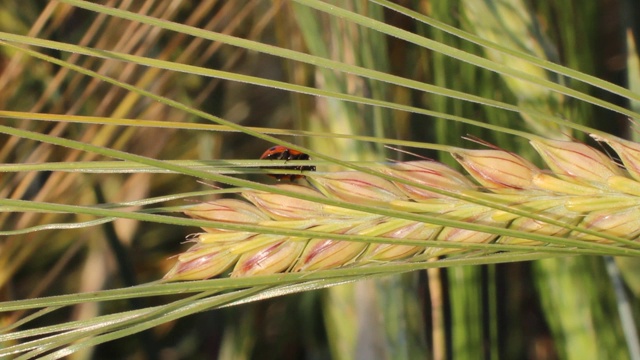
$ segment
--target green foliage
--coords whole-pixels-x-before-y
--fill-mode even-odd
[[[320,171],[351,169],[372,173],[371,163],[413,157],[382,145],[402,148],[433,158],[456,147],[480,147],[460,137],[472,135],[537,162],[526,140],[531,133],[555,138],[581,137],[593,129],[624,133],[627,118],[638,119],[637,55],[629,52],[629,89],[601,80],[614,77],[601,65],[614,54],[603,54],[594,40],[604,35],[596,24],[603,2],[537,2],[533,8],[521,1],[401,1],[402,6],[384,0],[360,1],[126,2],[110,8],[102,2],[71,0],[47,2],[25,0],[0,4],[0,130],[2,134],[0,192],[0,356],[61,358],[73,353],[80,357],[273,358],[423,358],[621,358],[637,356],[623,339],[629,324],[619,320],[611,283],[600,257],[567,258],[567,254],[635,255],[620,262],[632,269],[637,250],[592,243],[579,248],[562,236],[556,248],[508,247],[491,244],[470,244],[464,254],[429,262],[397,262],[310,272],[170,283],[159,281],[186,247],[181,241],[200,227],[221,225],[180,215],[192,202],[236,195],[239,187],[272,192],[258,155],[274,142],[309,153]],[[364,211],[388,210],[336,201],[335,206]],[[268,227],[226,224],[229,229],[268,232]],[[345,235],[344,241],[376,242],[381,238]],[[637,105],[630,111],[605,92]],[[290,229],[292,236],[314,236],[305,229]],[[632,271],[626,272],[629,284],[637,284]],[[625,38],[633,51],[633,36]],[[630,303],[637,305],[637,290]]]

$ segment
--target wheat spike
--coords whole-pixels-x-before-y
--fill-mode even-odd
[[[353,171],[310,175],[316,188],[291,184],[273,185],[278,189],[316,198],[336,200],[379,208],[404,211],[410,214],[424,214],[453,220],[534,234],[550,235],[606,244],[615,243],[597,234],[609,235],[635,241],[640,234],[640,219],[638,212],[640,189],[640,145],[600,133],[591,137],[609,145],[620,157],[626,168],[622,168],[602,152],[578,142],[534,138],[531,142],[551,171],[544,171],[517,155],[500,149],[477,150],[455,149],[450,153],[479,185],[475,184],[462,174],[438,162],[421,160],[377,166],[376,170],[398,180],[390,181],[374,175]],[[431,257],[467,251],[464,247],[447,249],[430,246],[420,246],[419,241],[436,240],[459,244],[488,243],[546,246],[544,242],[369,213],[268,192],[248,190],[241,193],[246,200],[221,199],[195,206],[185,213],[191,217],[229,223],[259,225],[279,229],[311,230],[324,233],[365,236],[388,239],[389,243],[374,243],[235,231],[204,227],[205,232],[191,236],[189,240],[196,244],[178,256],[177,263],[164,278],[168,280],[192,280],[217,276],[233,266],[231,276],[236,277],[292,271],[309,271],[396,261],[423,261]],[[416,245],[394,243],[394,239],[408,239],[418,241]],[[470,202],[465,197],[488,200],[490,204]],[[509,208],[528,212],[536,219],[512,212]],[[575,228],[594,230],[591,234]],[[491,202],[508,207],[491,206]]]

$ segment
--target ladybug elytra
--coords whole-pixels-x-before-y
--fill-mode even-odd
[[[276,145],[266,150],[259,159],[264,160],[308,160],[310,159],[309,155],[293,149],[290,149],[284,146]],[[292,169],[300,171],[315,171],[316,167],[312,165],[301,165],[299,166],[290,166],[264,167],[267,169]],[[292,181],[303,177],[303,175],[293,174],[269,174],[278,180],[288,180]]]

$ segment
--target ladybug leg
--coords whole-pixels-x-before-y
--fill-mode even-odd
[[[289,161],[291,157],[289,149],[288,149],[284,151],[283,151],[279,157],[279,160],[285,160],[285,164]]]

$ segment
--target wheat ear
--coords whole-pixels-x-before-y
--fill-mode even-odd
[[[236,277],[292,271],[310,271],[349,266],[360,266],[397,261],[425,261],[432,257],[469,251],[468,244],[498,244],[504,250],[511,246],[524,245],[540,247],[550,243],[492,231],[484,231],[412,219],[415,215],[515,231],[519,234],[537,234],[570,240],[577,249],[582,244],[609,244],[632,248],[640,233],[640,217],[638,213],[640,190],[640,145],[608,135],[592,135],[592,137],[609,145],[618,155],[625,168],[619,166],[602,152],[579,142],[539,139],[530,141],[551,170],[544,171],[517,155],[500,149],[478,150],[454,149],[450,153],[479,185],[472,182],[464,175],[441,163],[433,161],[412,161],[377,166],[375,171],[392,177],[393,181],[370,174],[352,171],[310,175],[315,188],[291,184],[274,185],[274,189],[287,191],[304,197],[330,201],[311,201],[275,193],[248,190],[241,193],[246,200],[222,199],[197,205],[185,212],[191,217],[224,223],[256,225],[278,230],[307,230],[336,236],[368,236],[384,240],[380,242],[346,241],[325,236],[321,238],[223,229],[212,227],[190,237],[194,245],[177,257],[177,262],[164,278],[168,280],[206,279],[218,275],[232,267],[231,276]],[[381,211],[371,213],[334,205],[335,200],[392,211],[401,211],[412,216],[391,216]],[[438,241],[460,246],[456,248],[426,245],[424,241]]]

